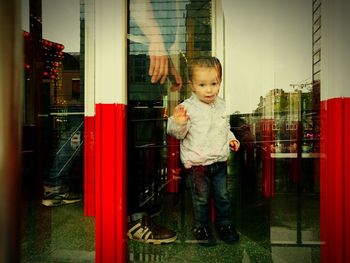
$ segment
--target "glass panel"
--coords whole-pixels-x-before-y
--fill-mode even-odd
[[[211,3],[207,1],[136,1],[130,1],[129,42],[128,81],[129,129],[129,181],[138,182],[137,187],[133,192],[134,185],[129,187],[129,208],[133,210],[154,205],[160,194],[170,183],[169,173],[168,152],[166,129],[167,116],[172,113],[172,109],[179,101],[187,96],[190,92],[186,84],[185,64],[188,59],[197,54],[211,54],[211,36],[210,15]],[[170,72],[164,80],[152,81],[149,71],[152,66],[152,60],[166,58],[162,55],[170,56],[164,60],[169,64],[165,68]]]
[[[320,40],[311,44],[313,27],[311,18],[314,8],[306,1],[294,1],[286,2],[266,1],[164,0],[130,0],[128,28],[128,212],[128,224],[129,248],[129,261],[198,262],[230,262],[234,259],[238,262],[319,262],[319,106],[320,70],[321,60],[312,68],[313,53],[321,49]],[[25,197],[21,254],[23,262],[75,262],[77,258],[90,262],[94,261],[94,220],[82,216],[82,196],[83,109],[84,87],[83,79],[84,35],[79,33],[79,11],[81,28],[84,28],[84,1],[23,1],[23,30],[25,57],[25,82],[23,140],[23,188]],[[220,211],[215,209],[215,199],[210,199],[209,228],[217,242],[214,248],[202,247],[192,230],[194,219],[190,179],[192,175],[184,167],[180,160],[179,140],[167,135],[167,122],[175,107],[192,95],[187,71],[190,58],[215,54],[212,44],[213,35],[217,45],[224,45],[223,68],[223,86],[227,108],[223,119],[229,120],[231,130],[240,142],[240,150],[230,153],[227,162],[227,189],[231,205],[233,226],[239,231],[240,242],[230,246],[221,239],[215,225]],[[217,36],[219,23],[224,23],[224,37]],[[220,12],[220,2],[225,16],[224,21],[219,21],[216,12]],[[152,69],[168,71],[157,79]],[[79,194],[71,200],[64,194],[69,187],[69,193]],[[59,205],[73,200],[71,205],[52,208],[46,207]],[[174,243],[167,246],[154,246],[148,243]],[[167,233],[167,238],[159,238],[154,234]],[[313,16],[321,16],[319,8]],[[314,7],[321,1],[313,1]],[[145,219],[145,213],[153,217]],[[141,223],[142,229],[135,222]]]
[[[170,262],[181,261],[185,258],[187,262],[232,262],[234,257],[235,262],[319,262],[319,83],[314,82],[312,68],[313,51],[320,48],[319,43],[312,43],[312,5],[304,1],[278,3],[274,1],[256,1],[247,3],[243,1],[197,1],[187,0],[175,1],[153,0],[149,2],[133,0],[130,4],[128,70],[129,139],[128,192],[128,214],[133,215],[139,212],[157,216],[147,219],[167,229],[168,239],[164,240],[158,237],[152,241],[135,236],[135,228],[141,231],[135,222],[139,222],[155,234],[156,228],[144,220],[138,221],[144,214],[129,218],[129,261],[157,261]],[[211,207],[209,229],[217,241],[215,248],[211,249],[201,246],[193,232],[194,218],[190,179],[194,177],[181,163],[179,141],[167,134],[167,120],[173,113],[174,107],[191,96],[187,67],[190,59],[199,56],[217,54],[211,43],[213,35],[220,40],[218,25],[224,21],[217,20],[216,12],[220,12],[220,2],[225,16],[223,43],[217,41],[215,45],[224,45],[223,72],[223,85],[228,117],[233,132],[240,143],[239,152],[231,152],[227,161],[227,186],[232,212],[231,218],[240,235],[240,242],[231,247],[222,241],[215,225],[218,220],[213,198]],[[167,55],[169,73],[162,85],[160,80],[152,82],[149,70],[155,55]],[[164,242],[175,243],[164,247],[152,246],[146,242]],[[180,90],[173,89],[179,77],[175,72],[181,76],[183,86]],[[177,238],[175,242],[169,230],[176,232]],[[196,154],[203,154],[203,149]]]
[[[230,9],[230,16],[225,16],[226,37],[226,58],[225,63],[227,72],[225,84],[235,89],[226,99],[236,113],[232,115],[232,126],[241,142],[241,148],[235,156],[241,156],[234,164],[238,166],[238,172],[242,183],[238,186],[241,190],[242,201],[237,201],[243,210],[239,216],[242,239],[246,236],[258,241],[265,240],[267,249],[271,252],[272,261],[301,262],[319,262],[319,123],[319,85],[314,85],[312,68],[313,50],[319,50],[319,43],[312,44],[312,7],[309,3],[300,1],[281,4],[274,1],[259,3],[255,1],[254,7],[239,1],[225,5],[224,11]],[[265,225],[257,210],[258,204],[268,210]],[[252,213],[245,213],[244,209],[249,209]],[[250,129],[241,130],[245,125]]]
[[[25,70],[23,133],[23,185],[24,195],[23,226],[21,250],[21,262],[72,262],[79,258],[84,258],[90,262],[94,262],[94,220],[83,216],[83,180],[84,92],[83,71],[84,59],[83,46],[84,34],[80,34],[80,30],[84,28],[84,5],[77,0],[73,1],[60,1],[22,0],[22,24],[24,43]]]

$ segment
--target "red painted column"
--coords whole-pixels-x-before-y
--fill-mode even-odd
[[[320,183],[320,233],[321,241],[324,243],[321,248],[321,262],[350,262],[350,254],[349,229],[348,222],[350,222],[350,181],[349,177],[350,173],[349,165],[350,149],[350,141],[348,135],[350,131],[349,116],[350,118],[350,98],[336,98],[321,102],[321,142]]]
[[[96,104],[96,147],[95,151],[96,165],[96,217],[96,262],[126,262],[126,198],[126,153],[126,106],[121,104]]]
[[[291,165],[290,169],[291,175],[291,180],[293,184],[299,184],[301,179],[301,173],[302,153],[301,147],[302,143],[302,125],[300,121],[297,123],[296,132],[291,139],[296,140],[297,142],[297,150],[296,148],[297,157],[291,159]]]
[[[346,98],[344,101],[344,111],[343,115],[344,125],[344,135],[343,139],[344,151],[343,155],[344,171],[344,200],[345,214],[344,223],[345,221],[344,230],[344,235],[345,247],[344,249],[346,253],[345,256],[345,262],[350,262],[350,228],[349,224],[350,220],[350,161],[350,135],[349,137],[350,131],[350,98]]]
[[[179,144],[179,140],[171,136],[167,136],[168,154],[167,152],[168,164],[168,180],[167,191],[171,193],[175,193],[179,191],[179,183],[180,169],[180,161]]]
[[[84,119],[84,216],[95,216],[95,116],[85,116]]]
[[[90,188],[88,197],[89,204],[86,208],[91,212],[94,205],[96,244],[96,254],[95,263],[123,263],[127,261],[126,214],[126,160],[127,156],[126,151],[126,95],[127,83],[126,79],[127,65],[126,61],[127,43],[127,1],[113,0],[87,0],[88,10],[87,16],[89,20],[86,31],[90,36],[87,42],[89,55],[84,55],[90,59],[90,63],[86,63],[86,76],[93,76],[89,82],[93,87],[89,92],[89,106],[93,105],[89,111],[86,124],[87,129],[91,129],[89,145],[87,151],[94,152],[92,163],[85,164],[91,169],[94,165],[94,172],[90,171],[86,172],[86,179],[93,183],[85,187]],[[90,161],[89,156],[84,159]],[[95,199],[90,198],[94,195]]]
[[[262,188],[263,196],[266,197],[273,197],[274,195],[274,160],[271,156],[271,146],[274,142],[274,136],[272,128],[273,120],[262,120],[261,126],[262,132],[262,141],[263,139],[262,148],[262,153],[261,151],[262,157]]]
[[[348,1],[344,0],[335,0],[331,1],[322,1],[321,14],[322,31],[321,46],[321,79],[320,83],[321,107],[321,131],[320,188],[320,237],[323,244],[321,247],[321,263],[329,262],[336,263],[350,262],[350,245],[349,238],[350,206],[349,160],[350,150],[349,136],[350,128],[349,120],[350,114],[350,94],[349,81],[350,53],[347,51],[350,44],[349,34],[345,33],[344,25],[349,25],[350,21],[350,6]]]

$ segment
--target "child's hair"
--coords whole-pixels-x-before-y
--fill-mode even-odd
[[[193,75],[193,71],[194,67],[198,67],[211,68],[215,68],[217,71],[219,80],[221,81],[222,77],[222,67],[220,62],[218,58],[211,56],[203,56],[201,57],[196,57],[191,59],[188,64],[188,76],[189,80],[192,80]]]

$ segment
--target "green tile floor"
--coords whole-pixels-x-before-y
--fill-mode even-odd
[[[32,202],[26,209],[22,227],[22,231],[21,262],[63,262],[94,262],[94,255],[95,229],[94,218],[83,216],[83,202],[59,207],[49,208],[43,206],[37,202]]]
[[[163,194],[162,199],[162,213],[154,218],[155,222],[175,230],[178,237],[176,243],[164,245],[150,245],[132,241],[128,241],[128,248],[129,262],[191,262],[195,263],[216,262],[238,262],[247,263],[251,262],[304,263],[315,263],[320,262],[319,222],[319,195],[315,193],[296,191],[277,192],[273,198],[263,198],[258,192],[260,179],[247,182],[239,175],[240,171],[230,171],[230,174],[236,174],[236,176],[229,176],[228,186],[232,199],[232,209],[234,221],[242,239],[237,244],[229,245],[219,241],[216,246],[207,248],[196,244],[191,232],[192,211],[188,188],[184,182],[181,186],[178,194]],[[41,206],[39,202],[28,202],[23,209],[21,256],[21,262],[57,262],[94,262],[94,234],[94,218],[83,216],[83,202],[60,207],[48,208]],[[276,189],[278,186],[278,178],[276,178]]]
[[[216,246],[207,248],[196,244],[191,234],[191,209],[188,201],[188,194],[184,193],[182,200],[172,195],[165,195],[166,205],[163,209],[161,215],[154,218],[155,222],[175,230],[178,237],[176,243],[164,245],[150,245],[132,241],[128,242],[129,262],[258,262],[319,262],[319,247],[318,220],[316,215],[310,215],[310,211],[316,212],[318,204],[318,199],[310,196],[303,197],[302,203],[306,205],[303,211],[305,220],[299,225],[297,221],[298,215],[290,209],[295,207],[295,197],[277,196],[272,200],[263,200],[242,208],[235,216],[236,225],[241,235],[241,239],[238,243],[231,245],[225,244],[219,240]],[[23,236],[22,249],[22,262],[94,262],[94,219],[90,217],[84,217],[82,203],[53,208],[39,207],[28,212]]]

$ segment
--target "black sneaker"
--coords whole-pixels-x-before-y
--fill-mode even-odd
[[[145,216],[138,220],[130,222],[128,226],[128,230],[127,235],[130,239],[140,242],[157,245],[165,243],[171,243],[175,241],[177,237],[175,232],[164,227],[158,225],[153,222],[149,216]]]
[[[236,230],[232,225],[225,225],[217,227],[217,232],[220,239],[227,243],[233,243],[239,241],[239,235]]]
[[[46,193],[43,198],[42,201],[42,205],[49,207],[62,206],[60,205],[72,204],[81,201],[81,196],[77,194],[69,192],[64,192],[66,193]]]
[[[144,211],[148,216],[152,218],[160,214],[162,210],[161,206],[156,204],[152,205],[144,207]]]
[[[212,246],[216,244],[216,243],[211,233],[208,228],[204,227],[199,227],[201,228],[195,228],[193,229],[193,233],[196,239],[200,245],[207,246]]]

